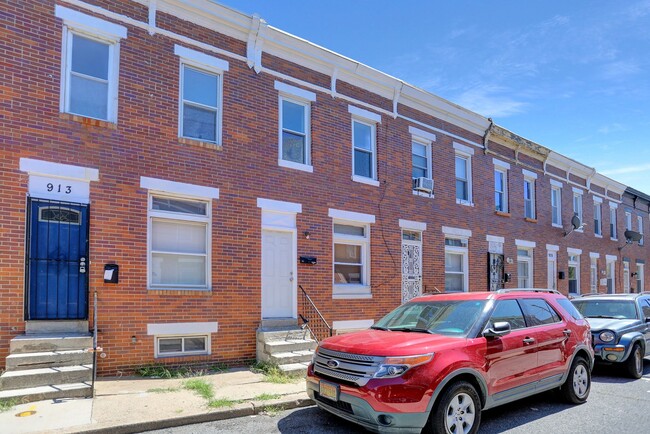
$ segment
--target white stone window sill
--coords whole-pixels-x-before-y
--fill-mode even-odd
[[[470,201],[463,200],[456,198],[456,203],[461,205],[466,206],[474,207],[474,203]]]
[[[333,299],[372,299],[371,286],[361,285],[353,285],[346,284],[342,285],[333,285]]]
[[[369,185],[376,186],[380,186],[380,182],[376,180],[369,178],[361,176],[355,175],[353,175],[352,178],[353,181]]]
[[[305,164],[299,163],[294,162],[280,159],[279,161],[278,159],[278,166],[298,170],[306,172],[313,173],[313,166]]]
[[[187,287],[150,287],[149,286],[148,291],[181,291],[204,292],[209,292],[213,289],[209,288],[205,288]]]
[[[609,238],[613,241],[618,241],[618,239],[616,238]]]
[[[564,227],[560,224],[558,224],[552,223],[552,227],[558,228],[562,228]]]
[[[595,235],[596,238],[601,238],[602,240],[603,236],[602,235],[596,234]]]
[[[429,198],[433,199],[435,196],[432,194],[427,193],[419,191],[413,190],[412,191],[413,195]]]

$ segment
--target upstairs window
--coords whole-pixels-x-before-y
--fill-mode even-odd
[[[435,134],[409,126],[409,131],[411,135],[412,180],[412,187],[415,194],[433,196],[433,178],[432,167],[431,146],[432,142],[436,140]],[[426,180],[432,180],[429,182]]]
[[[431,175],[430,152],[429,147],[427,144],[417,141],[412,141],[412,178],[415,179],[422,177],[432,179]]]
[[[617,238],[617,217],[616,210],[617,208],[610,203],[610,235],[611,239],[616,240]]]
[[[594,231],[595,235],[600,236],[602,236],[602,204],[599,202],[594,202]]]
[[[631,212],[627,211],[625,211],[625,226],[626,230],[631,231],[632,229],[632,216]]]
[[[470,202],[470,190],[471,192],[470,184],[471,180],[470,175],[470,161],[469,157],[457,154],[455,157],[456,190],[456,197],[457,201],[466,202]]]
[[[495,168],[494,174],[495,178],[495,210],[500,212],[507,213],[508,211],[507,186],[507,170],[500,168]]]
[[[577,216],[580,220],[581,224],[583,221],[582,200],[582,193],[578,191],[574,190],[573,197],[573,210],[574,216]]]
[[[202,141],[216,143],[219,136],[220,75],[183,64],[182,68],[181,105],[181,136]]]
[[[561,187],[555,185],[551,187],[551,195],[552,217],[552,225],[558,227],[562,227],[561,208]]]
[[[524,181],[524,217],[531,219],[535,219],[535,183],[534,179],[525,178]]]
[[[355,119],[352,121],[353,133],[353,161],[354,175],[360,177],[372,179],[376,179],[375,169],[376,163],[375,151],[376,143],[376,136],[375,125],[364,122]]]
[[[639,245],[643,245],[644,241],[643,236],[643,217],[641,216],[637,216],[637,232],[642,235],[642,236],[639,242]]]
[[[275,89],[279,91],[279,156],[278,165],[284,167],[310,172],[314,171],[311,160],[311,103],[316,100],[316,94],[311,92],[276,80]]]

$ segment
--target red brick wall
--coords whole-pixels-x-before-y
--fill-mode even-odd
[[[255,204],[258,197],[301,203],[304,209],[297,215],[298,255],[318,256],[318,265],[298,265],[298,282],[306,288],[328,321],[379,318],[400,303],[401,233],[397,222],[400,218],[428,223],[423,236],[423,283],[427,291],[444,288],[444,240],[442,225],[473,230],[469,243],[470,289],[483,290],[487,285],[487,234],[505,237],[505,256],[515,259],[506,269],[516,280],[516,238],[534,242],[534,286],[546,287],[546,243],[559,245],[558,270],[567,271],[567,247],[583,248],[581,275],[583,292],[589,289],[589,251],[601,253],[599,267],[604,268],[604,254],[617,254],[622,241],[594,238],[592,226],[563,238],[563,230],[551,227],[549,178],[540,171],[537,183],[537,222],[523,221],[523,174],[513,161],[509,176],[510,217],[496,216],[493,210],[493,156],[476,147],[473,162],[474,207],[462,206],[455,202],[453,139],[439,132],[432,148],[435,199],[411,194],[411,138],[406,120],[383,115],[377,128],[378,188],[351,181],[351,122],[347,101],[320,92],[312,107],[312,174],[277,166],[278,98],[272,74],[257,74],[241,62],[227,57],[231,69],[224,74],[222,151],[178,139],[178,87],[179,59],[174,54],[175,40],[128,25],[128,38],[120,42],[118,123],[112,124],[93,122],[59,113],[62,23],[54,17],[54,1],[33,2],[13,1],[0,5],[0,55],[0,211],[4,221],[0,225],[0,359],[8,354],[9,339],[23,332],[25,213],[28,176],[18,170],[20,157],[98,168],[101,180],[91,183],[90,288],[98,292],[100,343],[107,357],[98,362],[101,374],[112,374],[153,362],[153,337],[145,334],[148,323],[218,321],[220,330],[212,337],[212,356],[164,359],[165,363],[216,361],[234,362],[255,357],[255,331],[260,321],[261,213]],[[145,176],[220,188],[220,198],[212,203],[212,292],[146,290],[147,222],[147,191],[140,187],[140,176]],[[372,299],[342,300],[332,299],[332,220],[327,216],[330,208],[373,214],[378,220],[371,228]],[[245,43],[164,14],[158,14],[159,26],[239,54],[245,54]],[[321,74],[265,54],[266,66],[325,87],[330,82]],[[459,127],[400,105],[400,113],[480,144],[482,138]],[[392,110],[392,102],[340,81],[336,88],[348,96]],[[110,1],[91,2],[139,20],[146,20],[146,11],[136,4]],[[120,264],[120,284],[103,284],[102,263]],[[565,183],[562,200],[565,228],[571,216],[571,185]],[[647,249],[634,246],[623,251],[632,258],[647,258]],[[586,223],[593,220],[590,194],[585,194],[583,208]],[[512,151],[492,142],[489,149],[503,151],[504,160],[513,157]],[[609,216],[606,201],[603,207],[603,228],[607,228]],[[541,168],[541,161],[524,156],[525,163]],[[621,206],[618,225],[621,235],[625,227]],[[562,280],[559,289],[566,293],[568,280]],[[619,260],[617,289],[622,289]],[[306,231],[312,233],[309,240],[299,235]]]

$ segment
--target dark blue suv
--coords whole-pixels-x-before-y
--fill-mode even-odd
[[[638,294],[601,294],[587,295],[572,300],[577,309],[590,322],[596,361],[603,363],[622,364],[628,375],[634,378],[640,378],[643,374],[643,358],[650,355],[650,293],[645,292]]]

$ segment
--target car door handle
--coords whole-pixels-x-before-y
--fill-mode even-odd
[[[568,329],[565,329],[563,332],[564,335],[568,337],[572,334],[572,331]]]
[[[527,337],[523,339],[523,343],[526,344],[533,344],[535,341],[535,339],[530,337]]]

